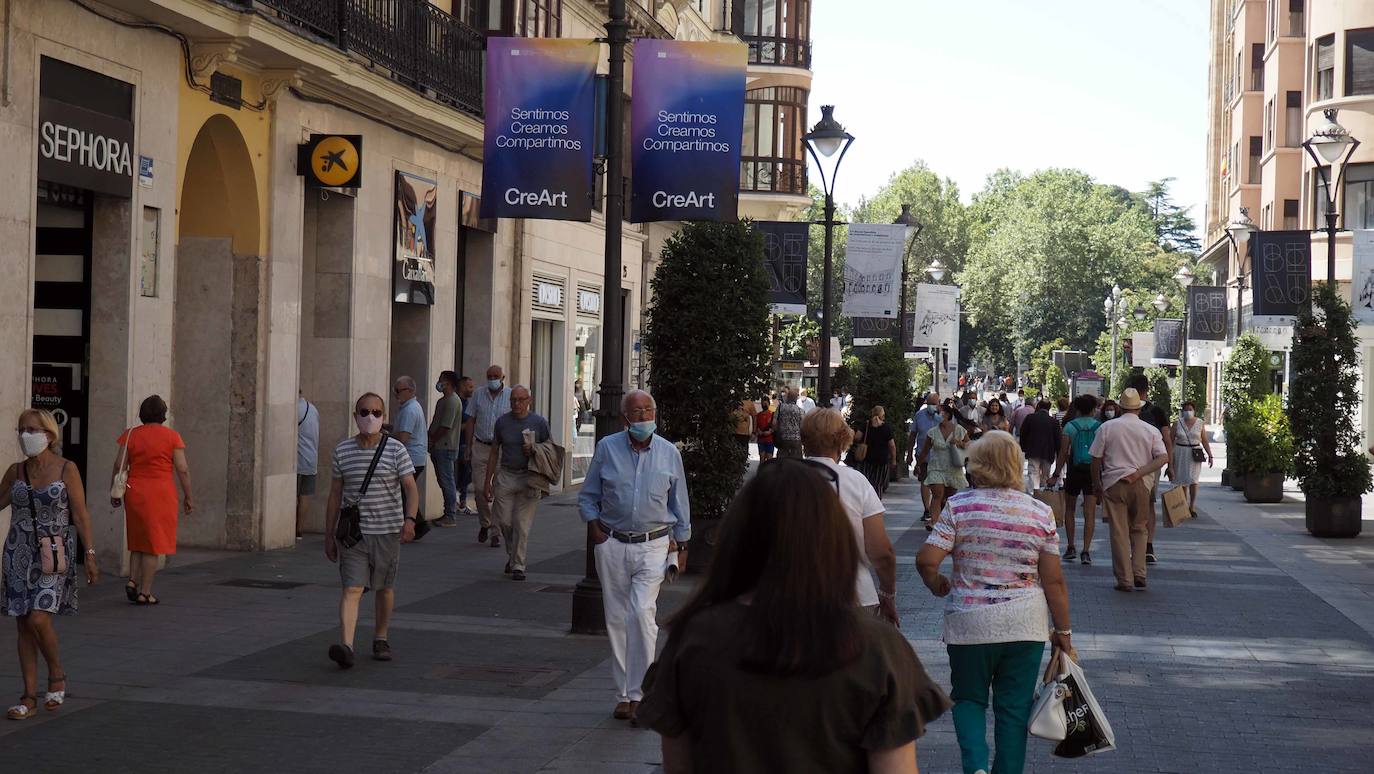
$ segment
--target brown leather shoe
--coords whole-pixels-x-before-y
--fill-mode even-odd
[[[482,543],[487,542],[489,535],[489,528],[485,527],[480,527],[477,538],[477,542]]]
[[[635,727],[639,727],[637,716],[637,712],[640,702],[638,701],[631,701],[630,704],[629,717],[631,726]]]
[[[615,707],[613,714],[613,718],[619,720],[626,720],[631,718],[631,702],[625,701],[627,702],[619,702]]]

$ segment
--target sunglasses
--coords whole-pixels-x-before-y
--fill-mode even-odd
[[[376,418],[381,418],[385,412],[381,410],[358,409],[356,413],[360,417],[365,417],[370,415]]]
[[[821,473],[835,488],[837,496],[839,492],[839,475],[837,471],[819,460],[804,458],[787,458],[775,457],[760,463],[760,469],[769,466],[774,466],[785,463],[794,464],[803,464]]]
[[[405,387],[398,387],[393,389],[393,393],[398,395],[407,392],[411,391],[411,388]]]

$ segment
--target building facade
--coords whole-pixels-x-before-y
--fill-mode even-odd
[[[505,366],[510,384],[527,383],[569,455],[565,485],[578,484],[590,458],[602,341],[620,335],[626,344],[625,382],[640,385],[646,368],[637,344],[655,258],[678,224],[625,224],[621,299],[603,298],[604,195],[588,223],[481,218],[483,47],[488,35],[603,38],[608,4],[602,0],[340,0],[0,0],[0,43],[8,66],[0,73],[0,168],[10,172],[0,198],[0,242],[8,271],[3,346],[16,366],[0,377],[0,402],[17,410],[32,404],[57,408],[67,449],[97,493],[107,484],[119,433],[136,420],[139,401],[156,392],[171,404],[170,423],[186,440],[198,509],[179,529],[185,545],[250,550],[284,547],[294,542],[296,396],[305,395],[320,408],[322,473],[334,444],[351,432],[351,403],[366,390],[385,394],[400,374],[415,377],[428,415],[439,395],[426,387],[446,368],[479,378],[491,362]],[[809,0],[629,0],[631,37],[748,41],[751,52],[740,217],[790,220],[808,204],[802,144],[810,79]],[[317,134],[360,136],[360,186],[308,188],[297,164],[297,147]],[[398,217],[426,217],[434,270],[422,294],[398,292]],[[113,564],[122,560],[123,522],[101,497],[91,497],[99,545]],[[604,331],[602,313],[609,302],[624,308],[624,331]],[[323,491],[306,529],[323,528]],[[430,511],[438,507],[437,487],[429,486]]]
[[[1210,79],[1204,262],[1215,270],[1218,284],[1228,287],[1229,320],[1227,347],[1210,361],[1211,404],[1219,419],[1221,366],[1235,337],[1235,320],[1245,330],[1251,329],[1250,261],[1244,244],[1236,245],[1227,237],[1226,225],[1239,218],[1243,207],[1260,230],[1312,230],[1313,280],[1326,278],[1325,177],[1332,169],[1317,170],[1302,146],[1327,109],[1339,109],[1338,122],[1363,142],[1345,166],[1342,183],[1334,196],[1341,230],[1336,239],[1336,280],[1349,299],[1352,270],[1352,229],[1374,228],[1374,4],[1360,0],[1212,0]],[[1291,330],[1258,328],[1271,352],[1276,392],[1286,391]],[[1374,384],[1369,368],[1374,361],[1374,327],[1360,329],[1363,342],[1364,385]],[[1365,399],[1363,422],[1368,437],[1374,424],[1374,407]]]

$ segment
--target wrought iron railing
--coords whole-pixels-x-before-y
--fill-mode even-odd
[[[811,42],[806,40],[772,36],[743,35],[739,36],[749,45],[749,64],[772,65],[807,68],[811,66]]]
[[[237,0],[237,5],[253,10],[319,37],[345,51],[351,51],[386,69],[393,79],[470,114],[482,116],[484,37],[478,29],[422,0]]]
[[[741,176],[740,185],[741,191],[757,193],[778,193],[807,195],[807,172],[805,163],[800,160],[773,158],[744,157],[741,162]]]

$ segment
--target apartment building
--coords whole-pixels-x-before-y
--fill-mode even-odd
[[[1344,167],[1334,170],[1341,183],[1334,196],[1341,229],[1336,241],[1336,279],[1348,295],[1352,269],[1352,229],[1374,228],[1374,3],[1367,0],[1212,0],[1207,167],[1208,198],[1204,215],[1205,235],[1203,261],[1216,271],[1217,283],[1229,287],[1230,323],[1226,348],[1209,359],[1213,409],[1219,411],[1220,369],[1238,329],[1251,330],[1250,260],[1243,244],[1236,245],[1227,237],[1226,226],[1246,212],[1258,230],[1324,229],[1325,184],[1330,168],[1317,169],[1302,146],[1327,109],[1338,109],[1338,121],[1361,143]],[[1291,330],[1265,327],[1257,329],[1271,351],[1276,391],[1285,391]],[[1313,279],[1325,279],[1327,244],[1325,231],[1313,232]],[[1374,329],[1361,329],[1365,347],[1365,384],[1374,384],[1368,365],[1374,361]],[[1374,416],[1366,399],[1364,427],[1374,426]]]
[[[480,218],[484,43],[488,36],[598,38],[604,36],[605,0],[0,0],[0,170],[0,259],[6,271],[0,345],[14,366],[0,376],[0,403],[17,409],[37,401],[60,410],[67,450],[98,491],[114,461],[115,440],[149,393],[168,398],[172,424],[187,441],[198,511],[180,530],[185,545],[254,550],[293,543],[296,399],[304,394],[320,409],[322,466],[335,442],[349,434],[351,401],[364,390],[385,394],[396,375],[412,375],[423,386],[446,368],[478,376],[493,362],[505,365],[511,383],[527,383],[570,458],[564,485],[577,485],[590,458],[593,427],[572,399],[576,380],[593,390],[601,378],[601,341],[614,334],[626,342],[625,382],[642,383],[639,328],[658,249],[678,226],[668,223],[624,225],[622,298],[603,299],[604,192],[589,223]],[[630,37],[744,41],[750,49],[740,216],[789,220],[807,204],[803,143],[810,78],[809,0],[629,0]],[[432,216],[433,281],[422,303],[396,294],[393,252],[402,180]],[[297,168],[297,148],[313,134],[360,135],[360,187],[307,188]],[[117,564],[123,523],[101,498],[90,498],[100,545]],[[623,305],[624,330],[603,331],[602,311],[609,302]],[[313,509],[315,530],[323,526],[323,500]],[[634,77],[631,45],[626,95]]]

